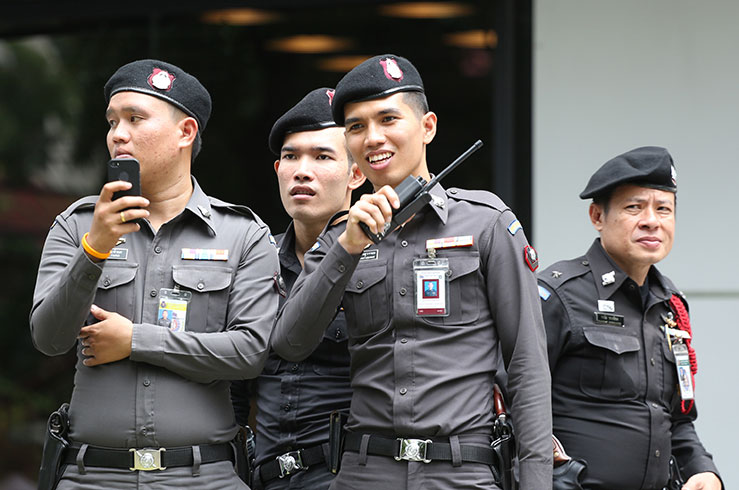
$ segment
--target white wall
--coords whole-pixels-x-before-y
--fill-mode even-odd
[[[697,426],[704,443],[714,455],[728,489],[739,485],[739,466],[735,462],[739,423],[734,413],[739,405],[738,361],[739,326],[739,218],[735,210],[739,199],[739,74],[739,1],[729,0],[534,0],[534,240],[543,265],[584,253],[595,235],[587,217],[587,202],[577,198],[593,172],[609,158],[640,145],[666,146],[673,155],[678,173],[678,226],[674,251],[659,267],[686,293],[690,302],[699,366],[697,392],[700,415]]]

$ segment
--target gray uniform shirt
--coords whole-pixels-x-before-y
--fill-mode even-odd
[[[342,301],[346,313],[351,361],[353,395],[348,426],[351,431],[403,437],[441,437],[464,434],[490,434],[493,420],[492,389],[501,351],[509,375],[508,392],[519,441],[521,488],[551,488],[551,441],[550,380],[547,362],[545,338],[534,274],[525,263],[524,250],[528,243],[513,214],[500,199],[488,192],[451,189],[447,192],[438,185],[432,191],[436,204],[427,206],[401,229],[357,256],[349,255],[337,241],[345,225],[341,224],[327,230],[305,259],[305,267],[278,318],[271,344],[277,353],[287,359],[300,359],[320,342],[326,328]],[[427,239],[472,235],[473,246],[436,250],[437,256],[449,259],[449,317],[419,317],[415,315],[413,259],[427,257],[426,244]]]
[[[279,299],[274,281],[279,271],[276,249],[270,242],[268,227],[246,207],[231,205],[205,195],[193,178],[194,191],[184,211],[154,233],[147,221],[139,232],[124,235],[109,259],[99,264],[91,261],[80,246],[82,236],[89,230],[97,195],[79,200],[57,217],[44,245],[30,318],[33,342],[40,351],[48,355],[61,354],[76,346],[78,354],[75,382],[70,405],[71,439],[78,442],[118,448],[166,447],[225,442],[233,438],[237,430],[229,396],[229,383],[223,380],[258,376],[268,353],[268,342]],[[134,322],[131,357],[96,367],[84,367],[78,335],[81,327],[96,321],[88,312],[93,303],[104,309],[118,313]],[[184,332],[174,332],[157,324],[161,288],[176,288],[193,292]],[[184,260],[183,249],[200,249],[202,257],[214,250],[228,250],[228,260]]]

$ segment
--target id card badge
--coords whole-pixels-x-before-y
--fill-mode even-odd
[[[188,305],[192,297],[192,292],[178,289],[173,289],[161,288],[159,296],[159,306],[157,316],[157,325],[169,328],[174,332],[186,332],[187,314]]]
[[[425,258],[413,260],[413,265],[415,289],[415,308],[416,316],[433,317],[445,317],[449,315],[449,303],[448,280],[449,264],[447,258]]]
[[[675,357],[680,395],[682,400],[694,400],[694,389],[689,357],[687,346],[682,342],[674,342],[672,345],[672,350]]]

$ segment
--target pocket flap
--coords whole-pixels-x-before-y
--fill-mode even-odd
[[[621,354],[627,352],[634,352],[640,350],[640,344],[638,339],[629,335],[626,335],[620,332],[609,331],[591,328],[584,328],[583,330],[585,337],[590,344],[609,350],[617,354]],[[621,327],[612,327],[616,329]]]
[[[114,265],[106,264],[98,281],[98,288],[106,290],[131,282],[136,276],[138,265],[136,264],[116,264]]]
[[[217,266],[203,267],[205,266],[173,266],[173,278],[175,283],[188,289],[197,292],[205,292],[222,290],[230,286],[232,281],[232,273],[233,269],[231,267]]]
[[[450,257],[449,260],[449,281],[453,280],[471,273],[479,269],[480,265],[480,261],[479,256],[475,255],[468,256]]]
[[[386,264],[383,263],[355,270],[355,272],[345,287],[345,291],[348,293],[356,293],[360,294],[381,281],[385,278],[387,271]]]

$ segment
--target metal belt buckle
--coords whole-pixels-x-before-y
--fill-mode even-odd
[[[292,451],[276,457],[280,470],[279,478],[281,479],[298,471],[307,469],[308,467],[303,465],[302,458],[299,450],[297,451]]]
[[[166,450],[165,448],[153,449],[148,448],[140,449],[132,448],[128,450],[133,454],[134,466],[129,468],[132,471],[138,470],[143,471],[164,470],[167,468],[161,465],[161,455]]]
[[[398,456],[395,456],[395,460],[399,461],[403,460],[430,463],[432,460],[427,458],[427,450],[433,442],[429,439],[424,440],[418,439],[408,439],[398,438],[399,446]]]

